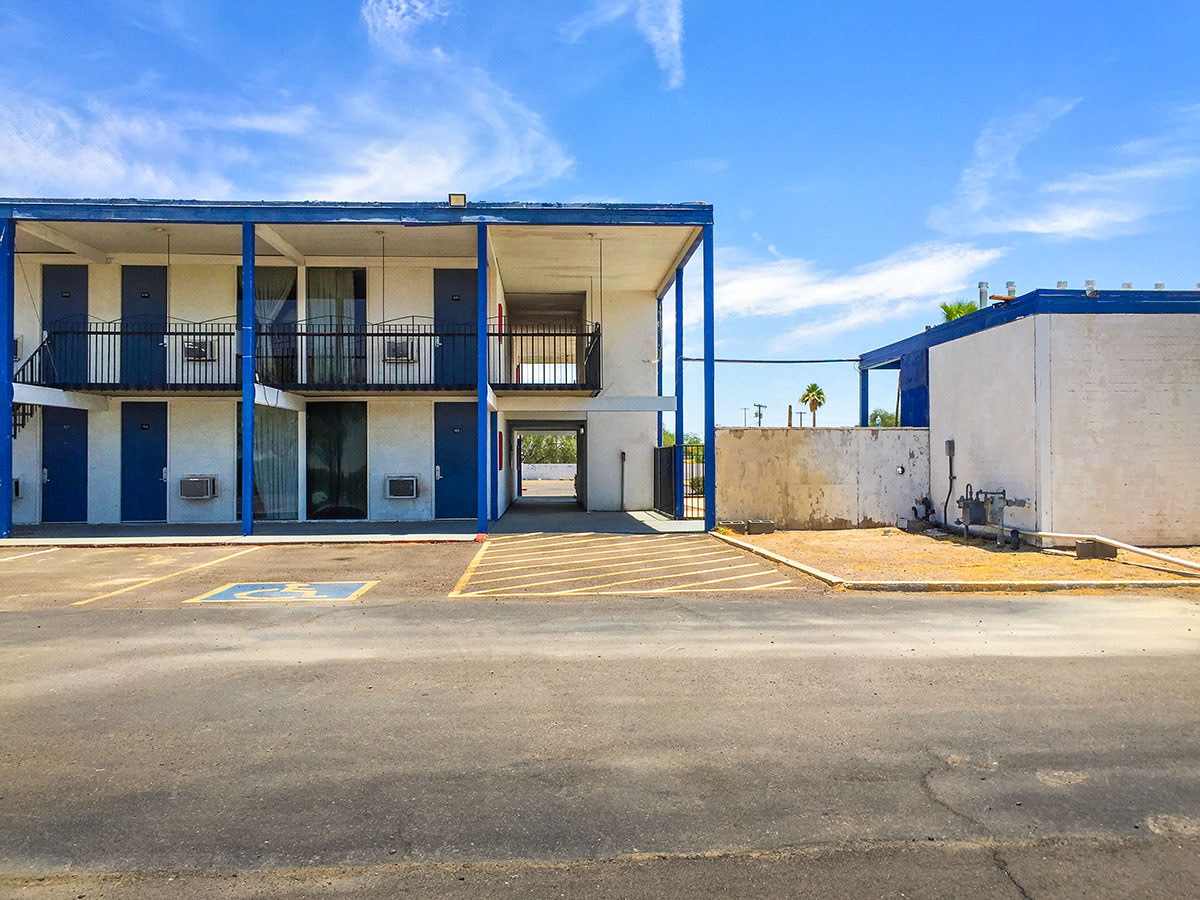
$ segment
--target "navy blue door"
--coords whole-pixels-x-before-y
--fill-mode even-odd
[[[434,328],[438,335],[434,352],[434,367],[435,383],[439,385],[455,385],[467,388],[476,385],[477,278],[475,270],[434,270]]]
[[[163,402],[123,402],[122,407],[121,483],[121,517],[123,521],[165,521],[167,517],[167,500],[165,474],[167,463],[167,404]]]
[[[46,369],[43,375],[50,385],[77,386],[87,382],[88,362],[87,326],[88,304],[88,269],[86,265],[44,265],[42,269],[42,326],[52,338],[48,357],[44,358]],[[24,348],[27,355],[33,348]]]
[[[477,461],[478,457],[476,407],[475,403],[435,403],[435,518],[476,518]]]
[[[85,522],[87,518],[87,433],[88,415],[86,410],[43,406],[42,411],[43,480],[42,493],[42,522]]]
[[[122,298],[121,381],[131,385],[166,385],[167,269],[161,266],[122,266]]]

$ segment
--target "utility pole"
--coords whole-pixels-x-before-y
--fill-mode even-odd
[[[792,404],[788,404],[788,409],[787,428],[793,428],[793,408]]]
[[[748,426],[748,422],[747,415],[750,407],[743,407],[744,428]]]
[[[757,403],[753,404],[756,410],[757,427],[762,428],[763,411],[766,407],[764,404]]]
[[[799,417],[799,422],[798,424],[802,429],[803,425],[804,410],[798,410],[797,413]]]

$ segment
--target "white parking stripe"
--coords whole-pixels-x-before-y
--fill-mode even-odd
[[[56,551],[62,548],[55,547],[52,548],[29,552],[10,557],[4,559],[0,559],[0,562],[7,562]]]

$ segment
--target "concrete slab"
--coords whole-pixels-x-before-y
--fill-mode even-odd
[[[585,532],[615,534],[692,533],[704,532],[703,520],[675,520],[654,511],[587,511],[580,508],[577,502],[567,498],[523,497],[514,501],[499,521],[492,524],[490,533],[499,535],[533,533],[580,533]]]

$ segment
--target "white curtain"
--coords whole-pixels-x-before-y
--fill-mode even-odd
[[[295,352],[296,342],[294,334],[281,333],[279,320],[289,300],[293,297],[297,279],[297,270],[292,267],[271,267],[255,266],[255,309],[257,326],[271,328],[265,340],[260,340],[259,349],[264,356],[258,364],[261,379],[268,384],[290,383],[296,380]]]
[[[308,330],[311,334],[308,352],[310,356],[309,377],[315,381],[336,384],[356,383],[357,379],[358,345],[365,342],[365,338],[353,334],[362,330],[363,323],[356,321],[355,309],[354,270],[346,268],[317,268],[307,268],[307,290]]]

